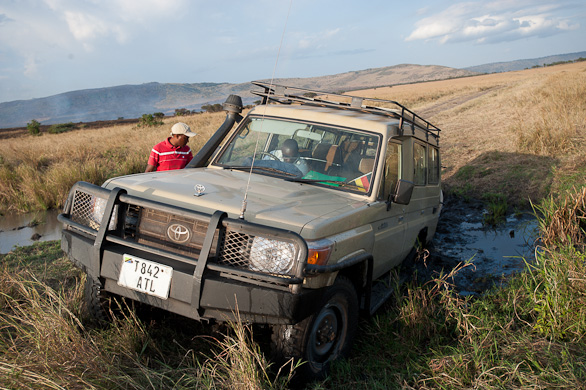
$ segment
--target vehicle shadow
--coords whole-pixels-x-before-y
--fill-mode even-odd
[[[482,154],[459,169],[454,170],[450,167],[445,167],[442,173],[444,192],[468,199],[486,200],[491,194],[501,194],[507,199],[507,205],[522,209],[530,209],[530,201],[535,203],[547,196],[554,179],[554,167],[560,161],[552,157],[529,154],[490,151]]]

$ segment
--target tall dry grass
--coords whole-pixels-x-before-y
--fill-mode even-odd
[[[3,140],[0,144],[0,212],[11,211],[23,212],[55,208],[61,208],[72,185],[78,181],[85,181],[101,185],[109,177],[144,172],[151,148],[168,136],[172,124],[182,121],[188,124],[198,135],[191,140],[189,144],[193,151],[198,151],[225,119],[224,113],[205,113],[197,115],[177,118],[165,118],[163,126],[151,127],[138,127],[134,125],[126,125],[103,128],[98,130],[82,129],[59,134],[44,133],[41,137],[25,136]]]
[[[480,199],[487,193],[500,193],[507,196],[509,205],[528,207],[527,199],[538,202],[550,193],[562,194],[571,187],[586,185],[586,157],[582,151],[586,140],[586,62],[541,68],[425,83],[380,88],[356,92],[362,96],[396,100],[404,103],[442,129],[439,142],[442,152],[442,178],[445,189],[451,192]],[[476,172],[462,180],[462,172]]]
[[[290,370],[277,375],[254,341],[251,328],[239,322],[231,323],[226,335],[210,336],[198,333],[201,327],[182,327],[163,318],[145,323],[133,310],[123,310],[122,315],[114,317],[108,327],[96,328],[86,318],[82,307],[84,276],[61,256],[53,256],[61,251],[57,244],[43,243],[46,258],[37,258],[36,250],[28,248],[6,256],[0,255],[3,264],[0,270],[0,388],[15,389],[220,389],[255,390],[288,388]]]
[[[577,72],[570,74],[557,74],[549,77],[531,93],[518,96],[513,104],[517,112],[510,129],[517,135],[517,144],[519,151],[532,153],[540,155],[556,156],[577,150],[581,151],[585,144],[586,122],[586,72]]]

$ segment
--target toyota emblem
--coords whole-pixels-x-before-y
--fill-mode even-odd
[[[204,194],[205,188],[205,186],[201,184],[198,184],[194,186],[195,193],[194,196],[198,196],[198,197]]]
[[[180,244],[187,242],[191,239],[191,233],[189,229],[181,224],[175,223],[170,225],[167,229],[167,235],[170,240],[175,243]]]

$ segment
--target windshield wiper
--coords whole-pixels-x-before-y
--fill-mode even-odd
[[[269,172],[276,173],[284,175],[291,176],[295,177],[296,175],[291,173],[274,168],[270,167],[260,166],[253,165],[255,166],[227,166],[224,168],[229,169],[233,169],[237,170],[250,171],[251,169],[256,170],[261,170]]]
[[[359,186],[353,183],[349,183],[341,181],[322,179],[313,179],[293,178],[287,178],[283,180],[304,183],[315,183],[334,184],[338,185],[342,187],[350,187],[352,188],[357,187],[361,188]]]

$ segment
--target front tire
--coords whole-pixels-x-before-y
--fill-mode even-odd
[[[107,311],[109,299],[108,300],[105,293],[102,289],[102,284],[99,279],[86,275],[86,280],[84,292],[85,292],[84,297],[86,310],[92,320],[99,324],[104,324],[108,322],[109,318]]]
[[[356,331],[358,320],[358,301],[356,291],[352,283],[346,277],[338,277],[334,285],[329,288],[324,295],[319,310],[308,318],[294,325],[278,325],[273,327],[272,343],[274,352],[278,360],[285,362],[290,359],[306,361],[297,370],[296,375],[302,380],[321,379],[328,374],[332,362],[348,355]]]

